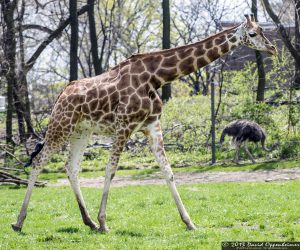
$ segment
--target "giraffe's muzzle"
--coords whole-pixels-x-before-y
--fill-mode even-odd
[[[273,45],[269,45],[265,47],[267,47],[267,52],[272,55],[274,56],[275,55],[278,53],[277,48]]]

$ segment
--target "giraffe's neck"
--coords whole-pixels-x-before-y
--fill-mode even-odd
[[[155,52],[137,55],[131,58],[134,63],[139,63],[141,68],[147,69],[145,70],[151,76],[150,81],[156,89],[169,82],[177,78],[191,73],[214,61],[226,53],[227,53],[236,47],[241,44],[241,29],[242,25],[239,25],[216,34],[196,43],[171,49]]]

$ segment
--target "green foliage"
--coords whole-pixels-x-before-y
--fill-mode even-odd
[[[231,240],[246,241],[299,241],[300,230],[299,225],[300,204],[299,181],[290,181],[288,182],[258,183],[213,183],[190,185],[180,185],[179,190],[186,207],[198,228],[196,231],[186,231],[184,224],[180,221],[180,217],[168,190],[167,186],[140,186],[116,188],[111,189],[107,210],[108,225],[111,229],[109,233],[103,234],[92,232],[83,224],[76,201],[70,187],[50,187],[35,189],[30,203],[27,217],[23,229],[23,233],[17,233],[12,231],[10,224],[15,221],[26,189],[14,189],[6,187],[0,187],[0,203],[1,209],[0,226],[0,249],[7,249],[149,249],[220,249],[221,241]],[[99,209],[100,189],[84,188],[83,194],[92,217],[96,218]]]
[[[191,150],[195,149],[200,150],[203,154],[207,150],[202,146],[206,142],[210,127],[209,114],[210,106],[209,102],[209,98],[204,96],[194,96],[192,97],[187,97],[175,98],[169,101],[164,107],[162,118],[162,125],[164,133],[165,142],[168,144],[173,144],[177,145],[179,149],[187,150]]]
[[[280,151],[280,158],[282,159],[295,158],[299,158],[300,156],[300,137],[294,137],[296,138],[291,138],[290,141],[286,142],[281,146]]]
[[[246,103],[242,105],[237,107],[233,112],[232,117],[238,119],[246,119],[254,121],[262,125],[269,125],[274,124],[274,121],[270,115],[271,115],[272,107],[264,103]]]
[[[300,110],[300,105],[290,105],[289,108],[289,121],[291,126],[294,127],[298,125],[299,124]]]

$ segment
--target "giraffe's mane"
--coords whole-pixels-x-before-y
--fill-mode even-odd
[[[149,56],[153,56],[158,55],[165,54],[176,51],[182,49],[184,49],[192,47],[198,44],[204,43],[214,39],[217,37],[222,35],[230,31],[234,30],[242,24],[239,24],[232,27],[225,29],[218,33],[212,35],[197,42],[172,48],[149,52],[133,54],[129,57],[122,61],[118,64],[111,68],[110,70],[113,70],[126,65],[130,63],[130,60],[134,59],[134,60],[143,58]]]

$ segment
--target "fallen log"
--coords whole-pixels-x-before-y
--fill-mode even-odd
[[[5,184],[10,184],[19,185],[28,185],[28,180],[24,179],[22,179],[16,176],[3,171],[0,171],[0,185]],[[43,187],[47,184],[44,182],[37,181],[35,184],[35,186],[39,187]]]

